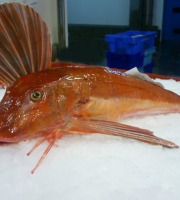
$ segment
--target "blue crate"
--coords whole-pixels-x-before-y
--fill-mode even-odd
[[[126,55],[128,54],[123,55],[115,54],[108,51],[106,54],[107,59],[107,63],[108,67],[116,68],[121,69],[127,69],[127,70],[132,68],[135,67],[139,68],[139,67],[143,66],[144,55],[140,53],[141,54],[131,55]]]
[[[157,48],[154,47],[150,48],[146,50],[145,50],[144,54],[144,58],[143,65],[144,66],[148,65],[152,63],[152,59],[153,53],[157,52],[156,51],[156,49]]]
[[[134,55],[136,54],[143,53],[145,50],[154,46],[155,37],[157,36],[157,33],[153,31],[126,31],[126,32],[115,34],[107,34],[105,37],[105,41],[109,43],[109,49],[111,53],[122,54]]]

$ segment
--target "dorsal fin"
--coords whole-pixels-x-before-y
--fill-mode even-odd
[[[51,62],[52,50],[49,30],[47,25],[42,18],[34,9],[27,5],[21,3],[17,3],[7,3],[0,5],[0,79],[2,83],[8,86],[12,84],[16,80],[20,77],[29,73],[32,73],[46,69],[51,67]]]

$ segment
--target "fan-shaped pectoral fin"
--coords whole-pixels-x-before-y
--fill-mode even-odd
[[[44,70],[44,69],[51,68],[51,63],[52,51],[50,35],[49,29],[47,25],[40,15],[31,7],[27,5],[21,3],[15,2],[10,3],[0,4],[0,82],[6,86],[10,86],[11,84],[22,76],[31,73]]]

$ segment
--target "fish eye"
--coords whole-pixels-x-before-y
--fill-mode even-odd
[[[43,95],[42,91],[35,91],[31,93],[31,97],[30,95],[32,101],[36,101],[41,99]]]

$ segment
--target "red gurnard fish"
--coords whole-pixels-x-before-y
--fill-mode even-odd
[[[17,3],[4,4],[0,6],[0,78],[2,82],[6,87],[6,92],[0,104],[0,142],[11,143],[27,140],[34,138],[41,138],[28,154],[28,155],[38,146],[46,140],[50,143],[32,172],[32,174],[42,161],[57,139],[68,133],[84,134],[97,133],[126,137],[153,144],[161,145],[170,148],[177,148],[178,146],[174,143],[155,136],[151,131],[119,123],[116,121],[123,118],[142,115],[164,113],[180,112],[180,96],[156,85],[132,76],[122,73],[118,70],[105,67],[81,65],[74,64],[70,65],[58,64],[59,68],[52,68],[51,57],[51,46],[49,30],[46,24],[39,15],[29,6]]]

